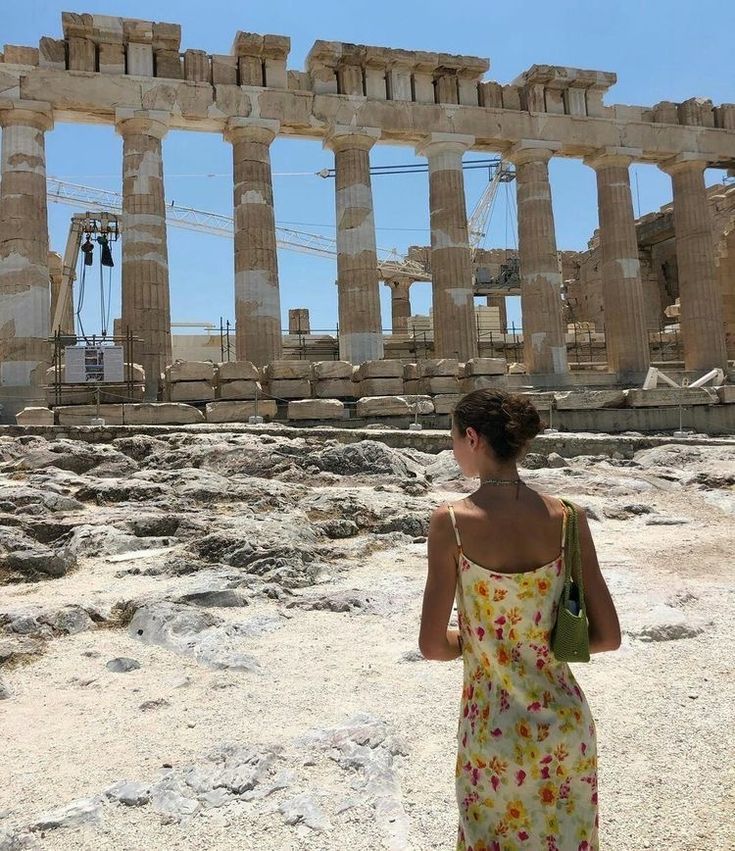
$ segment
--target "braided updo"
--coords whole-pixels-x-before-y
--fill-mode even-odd
[[[532,403],[522,396],[512,394],[496,387],[474,391],[464,396],[455,406],[452,417],[455,425],[460,434],[464,436],[468,427],[472,428],[485,438],[496,456],[502,460],[511,460],[518,457],[528,442],[540,432],[543,426],[537,410]]]

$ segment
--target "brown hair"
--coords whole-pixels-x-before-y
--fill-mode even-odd
[[[512,394],[498,388],[490,388],[474,391],[464,396],[455,406],[452,417],[458,431],[464,436],[469,426],[485,438],[496,456],[503,460],[515,459],[520,455],[527,443],[539,433],[543,427],[538,411],[532,403],[522,396]]]

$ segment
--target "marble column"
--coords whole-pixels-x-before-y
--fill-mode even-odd
[[[717,283],[711,220],[703,173],[708,164],[695,154],[685,153],[660,166],[672,178],[674,225],[678,268],[680,307],[680,325],[684,351],[685,369],[689,371],[708,371],[716,367],[727,369],[727,358],[721,293]]]
[[[2,144],[0,186],[0,385],[26,387],[36,383],[45,383],[45,365],[51,361],[52,347],[48,340],[50,332],[50,308],[45,133],[53,127],[52,111],[48,104],[31,101],[16,101],[10,108],[0,108],[0,125],[2,129]]]
[[[506,297],[501,295],[502,296],[487,296],[487,300],[486,302],[488,307],[497,307],[499,311],[499,316],[500,330],[503,334],[507,333],[507,312]]]
[[[554,153],[554,146],[549,143],[524,140],[513,147],[507,156],[516,166],[522,322],[525,364],[529,374],[566,374],[568,370],[561,293],[562,278],[558,261],[548,163]]]
[[[50,326],[52,335],[58,330],[73,335],[75,330],[72,288],[72,281],[69,282],[69,287],[65,295],[64,301],[55,328],[53,320],[59,307],[63,277],[63,262],[61,256],[55,252],[49,252],[48,257],[51,301],[50,306]]]
[[[224,135],[232,145],[233,157],[235,244],[235,290],[236,356],[238,360],[248,360],[261,367],[282,357],[281,315],[270,148],[279,131],[279,122],[270,120],[235,118],[229,120]]]
[[[409,322],[411,314],[410,293],[410,288],[413,282],[411,278],[396,278],[386,281],[391,293],[392,334],[409,334]]]
[[[116,114],[116,127],[123,139],[122,284],[122,325],[124,334],[129,328],[134,337],[143,339],[134,346],[133,358],[143,366],[145,373],[145,398],[150,401],[158,398],[161,373],[172,360],[168,258],[162,156],[162,140],[168,131],[168,114],[163,112],[143,112],[120,109]]]
[[[608,368],[622,379],[634,379],[647,372],[650,363],[649,348],[637,239],[630,184],[629,166],[633,158],[642,152],[621,148],[598,151],[584,162],[595,170],[597,182],[600,250],[600,268]]]
[[[463,154],[474,142],[474,137],[440,133],[434,133],[417,148],[417,153],[427,157],[429,170],[429,196],[431,231],[432,302],[433,307],[434,353],[435,358],[451,357],[464,361],[478,356],[477,332],[475,316],[472,259],[469,244],[462,158]]]
[[[337,226],[337,275],[340,359],[356,364],[383,358],[384,351],[379,292],[379,280],[370,171],[370,151],[380,134],[374,128],[357,128],[336,126],[324,143],[335,153],[336,222]]]

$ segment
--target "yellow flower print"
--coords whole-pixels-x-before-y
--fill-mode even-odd
[[[524,805],[520,799],[508,801],[506,808],[505,817],[513,828],[515,828],[526,822],[526,811]]]
[[[541,786],[539,793],[539,798],[542,804],[546,806],[551,806],[555,804],[556,800],[556,788],[554,784],[550,783],[546,783]]]

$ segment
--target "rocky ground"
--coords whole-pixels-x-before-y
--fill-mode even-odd
[[[0,438],[0,735],[4,781],[0,789],[0,849],[409,849],[452,849],[455,833],[453,767],[461,665],[423,661],[415,647],[425,566],[427,520],[433,506],[469,491],[450,455],[389,448],[374,440],[345,445],[321,439],[317,429],[295,438],[273,435],[173,433],[159,437],[132,434],[106,445],[34,437]],[[640,451],[633,458],[529,456],[523,475],[532,486],[570,497],[588,508],[604,572],[620,612],[624,646],[574,669],[597,719],[600,757],[601,833],[605,849],[732,849],[735,832],[735,710],[732,559],[735,504],[735,447],[669,446]]]

